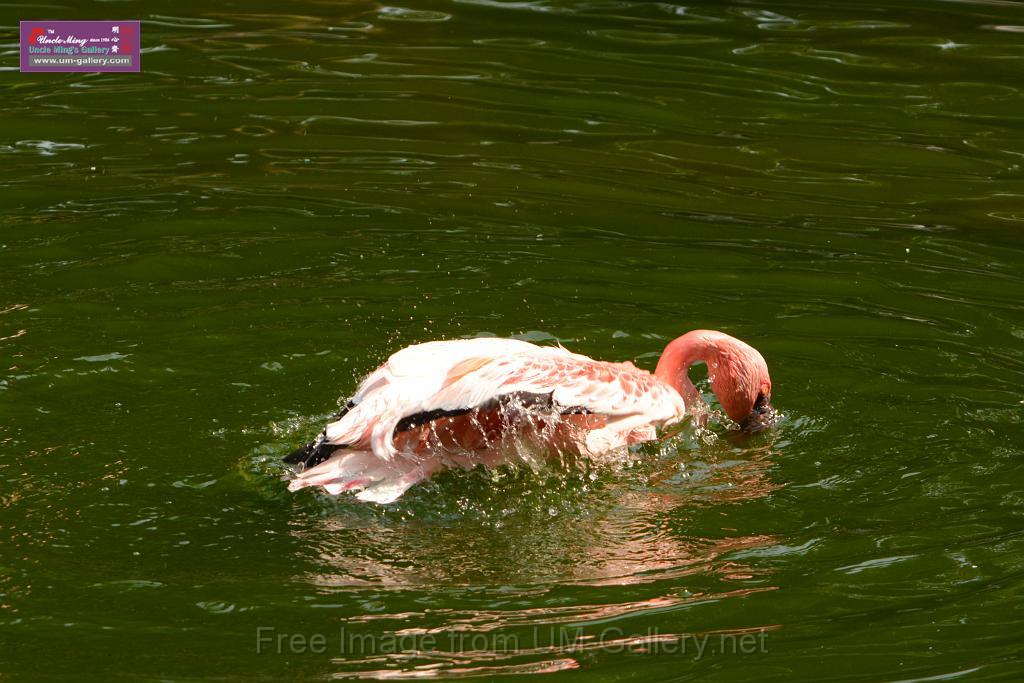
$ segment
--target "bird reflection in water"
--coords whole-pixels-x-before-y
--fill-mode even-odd
[[[332,661],[335,676],[368,678],[553,671],[577,667],[580,651],[664,646],[686,635],[678,633],[629,633],[634,619],[661,624],[672,610],[774,590],[766,570],[731,558],[735,553],[777,543],[771,535],[687,532],[704,513],[763,498],[779,487],[768,476],[772,453],[771,443],[740,449],[721,438],[699,452],[705,459],[695,461],[689,447],[663,443],[659,455],[643,454],[635,466],[611,472],[597,470],[577,476],[559,472],[561,507],[556,510],[540,488],[541,473],[509,477],[503,485],[489,481],[485,493],[461,499],[458,514],[439,513],[429,507],[453,496],[449,481],[400,503],[407,510],[400,522],[383,516],[355,521],[345,513],[329,517],[316,529],[296,528],[293,533],[316,550],[315,569],[303,577],[322,596],[373,590],[374,601],[387,604],[390,590],[405,596],[403,610],[382,609],[343,620],[345,629],[366,629],[395,638],[434,638],[438,648],[413,648],[364,656],[342,656]],[[460,648],[451,634],[484,634],[516,647]],[[574,590],[583,587],[628,586],[622,602],[593,603],[593,591]],[[578,633],[568,642],[554,634],[586,624],[613,626],[624,619],[614,638],[602,636],[605,631]],[[432,607],[409,611],[407,591],[423,591]],[[455,479],[490,475],[478,471]]]

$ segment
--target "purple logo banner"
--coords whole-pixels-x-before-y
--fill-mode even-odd
[[[20,66],[22,72],[140,72],[140,21],[56,21],[20,21]]]

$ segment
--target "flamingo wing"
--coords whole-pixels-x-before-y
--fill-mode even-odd
[[[474,364],[479,366],[499,358],[529,354],[542,349],[536,345],[517,340],[493,338],[431,342],[410,346],[395,353],[378,369],[366,377],[344,411],[326,427],[320,438],[308,448],[323,450],[328,446],[354,446],[371,449],[382,458],[389,459],[396,454],[392,441],[394,430],[403,418],[429,412],[438,408],[433,398],[449,381],[453,369],[467,368]],[[308,457],[293,460],[310,462]]]
[[[652,422],[665,422],[681,416],[685,409],[678,393],[646,372],[628,363],[611,363],[598,361],[560,349],[538,347],[535,353],[501,357],[479,365],[468,372],[452,374],[441,390],[432,396],[430,402],[435,410],[455,410],[475,407],[506,395],[550,396],[550,403],[565,412],[587,412],[613,417],[642,415]]]
[[[594,413],[605,417],[602,428],[587,432],[583,449],[594,454],[631,441],[629,434],[653,434],[653,425],[680,420],[686,411],[681,396],[671,387],[629,363],[603,363],[558,347],[542,347],[516,340],[487,338],[419,344],[399,351],[364,380],[348,405],[315,441],[286,458],[287,462],[306,465],[288,487],[293,490],[318,484],[334,494],[344,490],[360,490],[359,499],[390,502],[441,465],[439,458],[401,458],[395,444],[394,435],[443,417],[459,415],[509,401],[537,405],[562,413]]]
[[[388,462],[398,455],[393,438],[395,433],[446,416],[458,415],[493,402],[511,398],[533,402],[539,401],[565,412],[583,412],[604,415],[627,426],[669,422],[681,419],[686,409],[678,392],[630,363],[611,363],[594,360],[559,347],[542,347],[518,340],[482,338],[425,343],[408,347],[392,355],[385,364],[366,377],[347,406],[314,442],[290,455],[285,461],[310,467],[328,458],[336,449],[344,447],[368,450]]]

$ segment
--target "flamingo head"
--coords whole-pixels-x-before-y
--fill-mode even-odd
[[[716,333],[714,340],[714,350],[707,362],[709,379],[714,393],[726,414],[746,431],[758,431],[769,424],[774,412],[770,404],[771,394],[771,382],[766,362],[756,349],[742,341],[722,333]]]
[[[726,414],[746,431],[759,431],[773,423],[774,411],[770,404],[771,394],[771,382],[766,362],[760,353],[747,343],[721,332],[709,330],[694,330],[670,343],[662,357],[656,374],[676,388],[688,402],[700,401],[699,395],[686,374],[693,363],[701,361],[707,363],[709,380],[715,395]]]

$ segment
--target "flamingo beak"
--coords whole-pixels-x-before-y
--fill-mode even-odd
[[[776,410],[770,405],[769,398],[765,394],[759,393],[749,416],[740,423],[741,430],[747,433],[757,433],[771,426],[776,420]]]

